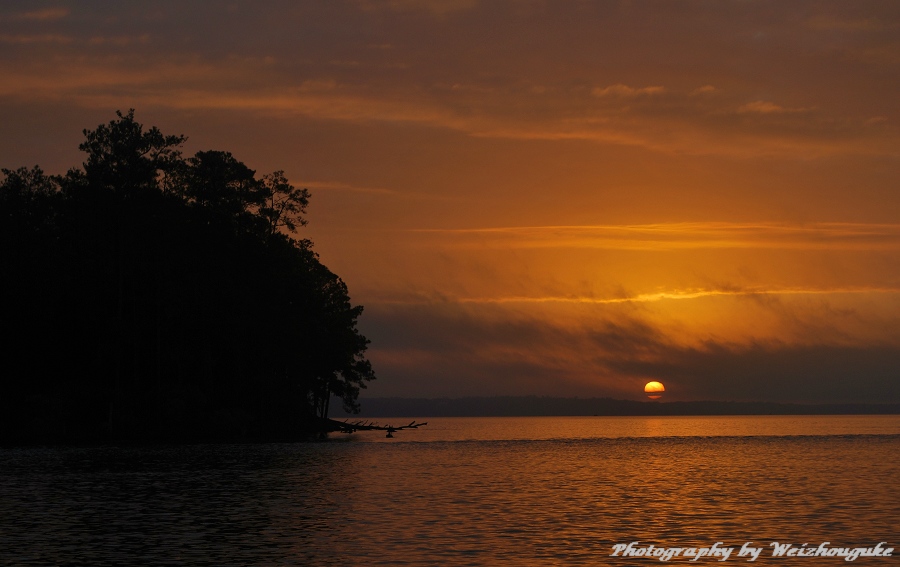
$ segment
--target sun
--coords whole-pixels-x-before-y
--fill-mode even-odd
[[[652,381],[645,384],[644,391],[649,399],[656,400],[660,398],[665,391],[665,386],[660,382],[656,381]]]

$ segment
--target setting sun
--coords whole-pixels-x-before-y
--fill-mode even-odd
[[[660,382],[656,381],[652,381],[645,384],[644,391],[649,399],[656,400],[660,398],[665,391],[665,386]]]

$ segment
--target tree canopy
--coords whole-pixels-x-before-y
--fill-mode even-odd
[[[327,415],[330,397],[339,396],[348,411],[358,410],[357,394],[375,375],[364,355],[369,341],[356,329],[363,307],[352,305],[344,282],[321,263],[309,240],[297,238],[295,230],[304,225],[309,192],[292,186],[281,170],[261,176],[226,151],[202,151],[189,158],[181,154],[186,137],[164,135],[156,128],[145,129],[129,111],[85,134],[80,149],[88,155],[81,167],[50,177],[38,167],[1,170],[5,176],[0,186],[0,259],[3,265],[2,293],[7,355],[0,365],[0,439],[23,441],[187,440],[296,438]]]

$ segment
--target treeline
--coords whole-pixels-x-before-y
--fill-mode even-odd
[[[356,411],[358,390],[375,377],[364,355],[368,341],[355,328],[363,307],[351,305],[345,283],[321,263],[309,240],[295,238],[293,230],[304,224],[309,193],[292,186],[281,171],[260,176],[225,151],[204,151],[187,158],[180,151],[186,137],[166,135],[135,122],[134,110],[88,132],[79,148],[88,155],[82,166],[59,176],[47,176],[39,167],[7,170],[0,186],[0,259],[2,266],[3,357],[0,364],[0,440],[7,442],[68,442],[293,439],[316,429],[333,395],[342,399],[345,411]]]

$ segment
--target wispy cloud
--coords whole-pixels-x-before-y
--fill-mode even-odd
[[[281,58],[207,60],[186,56],[158,62],[140,53],[152,43],[147,33],[130,36],[98,36],[77,40],[61,34],[0,35],[0,42],[21,44],[43,42],[136,50],[134,54],[105,58],[63,56],[47,58],[28,66],[7,66],[0,82],[0,92],[27,100],[42,99],[74,102],[85,107],[148,106],[180,109],[223,110],[357,123],[411,124],[463,133],[472,137],[517,140],[572,140],[637,147],[668,153],[747,156],[769,155],[900,154],[893,129],[874,129],[865,121],[872,116],[850,119],[821,115],[809,108],[791,107],[765,100],[739,104],[739,92],[724,96],[711,84],[678,91],[658,85],[635,87],[619,83],[586,91],[552,84],[542,86],[469,82],[431,85],[366,83],[358,81],[372,65],[360,63],[361,70],[352,76],[335,76],[343,72],[327,62],[320,66],[321,76],[292,80],[293,69],[282,67]],[[776,120],[749,120],[752,116],[780,118]]]
[[[594,248],[628,250],[659,250],[736,248],[753,249],[832,250],[900,250],[900,224],[832,223],[818,223],[806,225],[793,225],[773,223],[746,223],[700,222],[638,225],[540,226],[524,227],[499,227],[464,229],[421,229],[414,232],[444,236],[450,246],[490,245],[514,248]]]
[[[46,43],[67,44],[71,43],[75,40],[70,36],[58,34],[43,33],[45,34],[0,34],[0,42],[10,44],[20,44],[24,45],[29,44]]]
[[[665,88],[661,86],[656,86],[640,87],[636,88],[621,84],[616,84],[605,87],[597,87],[592,90],[593,95],[599,97],[615,96],[627,98],[646,95],[653,95],[665,93]]]
[[[70,9],[63,7],[53,7],[21,13],[17,17],[24,20],[32,20],[45,21],[62,19],[70,15]]]
[[[633,296],[604,298],[582,296],[518,297],[484,297],[480,298],[464,297],[454,300],[460,303],[494,303],[498,304],[511,303],[566,303],[607,305],[629,303],[646,303],[670,300],[684,300],[723,297],[773,296],[808,295],[888,294],[900,294],[900,287],[896,288],[852,288],[810,289],[788,288],[773,289],[765,288],[733,289],[711,289],[677,290],[662,292],[638,294]]]
[[[370,313],[382,334],[373,335],[372,358],[381,372],[391,377],[390,387],[405,395],[489,395],[513,391],[525,394],[638,396],[646,379],[661,379],[675,399],[816,400],[827,401],[896,399],[900,393],[895,378],[900,349],[896,340],[876,344],[843,338],[840,329],[831,329],[814,313],[801,311],[782,315],[785,325],[801,328],[814,321],[818,332],[795,337],[745,337],[739,340],[710,336],[679,340],[678,327],[642,318],[641,312],[603,309],[574,320],[507,305],[431,304],[427,305],[374,305]]]
[[[362,193],[384,195],[396,195],[397,191],[391,189],[367,187],[359,186],[341,182],[333,181],[301,181],[296,183],[297,185],[313,189],[319,189]]]
[[[690,95],[701,95],[714,93],[718,91],[718,89],[711,85],[704,85],[692,91]]]
[[[800,108],[787,108],[768,101],[757,100],[743,105],[738,108],[738,113],[778,114],[802,112],[806,112],[810,109]]]
[[[358,0],[358,3],[362,9],[370,11],[380,10],[405,11],[423,11],[441,17],[457,12],[470,10],[478,4],[478,0]]]
[[[726,297],[797,296],[830,296],[884,294],[900,295],[900,288],[880,287],[808,288],[775,288],[754,287],[750,288],[674,290],[614,297],[580,296],[576,295],[562,296],[508,296],[474,297],[439,295],[441,296],[408,296],[401,298],[379,299],[378,304],[429,304],[434,303],[479,304],[569,304],[602,305],[633,304]]]
[[[88,44],[94,46],[102,46],[107,45],[119,47],[122,47],[134,44],[147,44],[150,40],[150,34],[141,34],[136,36],[129,36],[125,35],[115,36],[96,36],[92,37],[88,40]]]
[[[855,18],[837,17],[823,14],[811,17],[807,22],[807,26],[812,29],[819,31],[867,32],[885,28],[885,23],[873,18]]]
[[[746,51],[744,27],[756,25],[753,9],[709,5],[703,23],[695,21],[693,9],[672,8],[665,43],[628,30],[647,30],[661,24],[648,22],[649,6],[612,12],[580,3],[498,3],[469,0],[360,0],[325,10],[315,4],[296,7],[277,20],[252,21],[279,39],[265,48],[269,63],[258,67],[223,56],[223,52],[250,51],[249,44],[225,49],[221,43],[229,33],[198,31],[196,41],[176,50],[182,15],[203,21],[205,8],[199,3],[133,21],[134,35],[117,35],[108,22],[122,21],[126,14],[85,8],[78,18],[94,28],[90,34],[67,28],[66,34],[33,29],[37,23],[70,17],[68,8],[55,7],[19,13],[19,28],[0,37],[0,44],[58,44],[58,52],[33,54],[0,63],[4,94],[29,102],[40,99],[94,108],[125,105],[289,115],[301,119],[416,125],[462,133],[473,137],[515,140],[578,141],[639,147],[658,152],[693,155],[817,157],[846,154],[899,155],[900,135],[889,123],[878,129],[864,123],[874,115],[894,119],[889,106],[891,81],[865,81],[865,69],[848,70],[856,79],[833,82],[844,103],[816,88],[840,61],[847,65],[895,65],[900,49],[883,31],[896,26],[891,10],[847,16],[787,5],[777,35],[788,41],[783,60],[765,62],[773,76],[757,72],[767,51]],[[337,34],[332,41],[292,30],[314,21],[319,28],[339,30],[347,22],[373,32],[357,42]],[[835,29],[858,30],[852,43],[834,48],[818,32]],[[698,24],[721,55],[696,58]],[[608,41],[621,42],[621,49],[603,51],[602,65],[586,54]],[[530,30],[536,40],[524,41],[510,30]],[[597,26],[607,26],[604,42],[595,37]],[[745,65],[726,65],[738,53]],[[239,26],[225,15],[218,25]],[[172,18],[171,25],[156,27],[161,18]],[[671,59],[673,67],[650,62]],[[505,52],[506,45],[516,45],[517,53]],[[672,72],[685,64],[691,73]],[[202,67],[202,76],[190,73]]]

